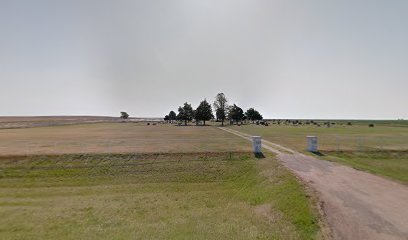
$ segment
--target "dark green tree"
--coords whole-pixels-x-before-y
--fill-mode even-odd
[[[128,119],[129,118],[129,114],[126,112],[120,112],[121,116],[119,117],[122,119]]]
[[[261,114],[256,110],[253,108],[249,108],[246,112],[245,114],[248,120],[253,121],[251,122],[262,120],[263,118]]]
[[[249,108],[245,113],[246,116],[248,120],[252,121],[252,122],[254,121],[255,109],[253,108]]]
[[[181,105],[178,109],[179,114],[178,112],[177,119],[183,121],[184,121],[185,125],[187,125],[187,122],[192,120],[194,116],[194,112],[191,106],[191,104],[189,104],[186,102],[182,108]]]
[[[216,116],[217,122],[222,119],[225,119],[226,117],[226,116],[225,112],[221,109],[216,109]]]
[[[194,110],[193,108],[193,119],[195,119],[195,124],[198,125],[199,125],[199,120],[197,120],[197,110]]]
[[[263,120],[263,116],[257,111],[255,111],[255,113],[254,120],[257,121]]]
[[[245,124],[248,119],[246,115],[244,114],[243,118],[242,119],[243,122],[244,120]]]
[[[221,120],[222,124],[223,127],[224,123],[224,122],[227,115],[228,104],[227,104],[228,102],[224,94],[225,93],[218,93],[213,104],[216,114],[217,120]]]
[[[175,120],[177,120],[177,116],[175,112],[174,111],[170,111],[169,116],[168,114],[169,118],[169,119],[171,123]]]
[[[214,116],[212,112],[212,108],[210,104],[205,100],[203,100],[199,105],[196,110],[195,115],[195,119],[198,121],[203,121],[204,125],[205,125],[205,121],[206,121],[210,120],[214,118]]]
[[[235,121],[237,124],[240,120],[241,122],[244,116],[245,116],[243,111],[242,108],[241,108],[234,104],[234,105],[229,108],[228,118],[231,120]]]
[[[166,115],[164,118],[165,121],[168,122],[170,121],[169,115]]]

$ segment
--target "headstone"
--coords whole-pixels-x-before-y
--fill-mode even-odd
[[[253,149],[254,153],[261,153],[262,151],[262,146],[261,142],[262,144],[261,137],[259,136],[252,136],[253,145]]]
[[[307,151],[312,152],[318,152],[318,138],[315,136],[307,136]]]

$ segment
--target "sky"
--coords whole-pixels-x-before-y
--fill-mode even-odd
[[[119,116],[119,111],[127,111],[132,117],[161,117],[188,101],[194,108],[204,99],[212,103],[217,93],[224,92],[231,104],[235,103],[245,109],[255,107],[265,118],[395,119],[408,117],[408,0],[254,0],[88,0],[0,0],[0,116],[45,115],[92,115]]]

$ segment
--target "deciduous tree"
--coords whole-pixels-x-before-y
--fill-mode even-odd
[[[221,120],[222,124],[223,127],[224,123],[224,122],[227,115],[228,103],[228,102],[224,94],[225,93],[218,93],[213,104],[216,114],[217,120]]]

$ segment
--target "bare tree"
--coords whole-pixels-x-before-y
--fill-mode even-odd
[[[224,122],[227,114],[227,109],[228,107],[227,102],[228,102],[224,94],[225,93],[218,93],[213,104],[216,114],[217,119],[222,121],[222,126],[224,126]]]

